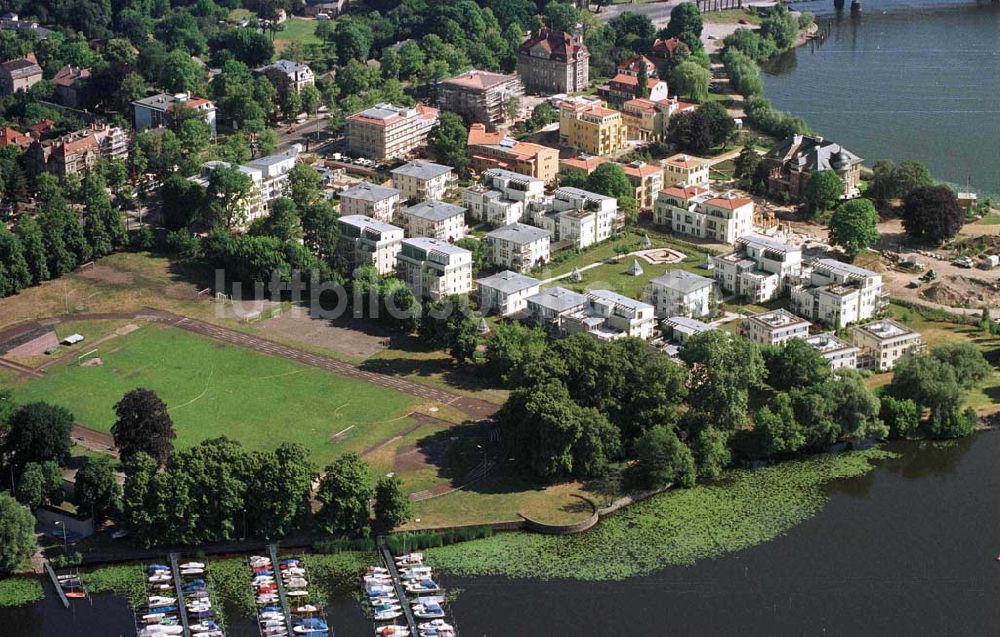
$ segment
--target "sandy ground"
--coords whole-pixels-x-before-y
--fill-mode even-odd
[[[265,336],[269,333],[276,333],[309,345],[326,348],[348,356],[362,359],[367,358],[387,348],[389,335],[334,324],[327,320],[310,318],[306,311],[295,312],[291,311],[261,323],[260,330]]]

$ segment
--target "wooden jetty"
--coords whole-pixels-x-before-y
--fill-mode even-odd
[[[179,557],[179,553],[170,553],[169,558],[177,596],[178,609],[184,637],[191,637],[191,633],[187,615],[187,611],[178,561]]]
[[[280,566],[277,554],[277,544],[268,544],[268,551],[271,559],[278,591],[280,603],[287,627],[289,636],[293,635],[293,624],[290,609],[287,598],[283,580],[280,573]]]
[[[377,544],[380,552],[392,578],[395,591],[404,613],[411,636],[418,636],[419,634],[417,623],[406,595],[406,591],[402,584],[394,559],[389,549],[384,536],[380,535],[377,539]]]
[[[45,568],[49,576],[64,607],[68,609],[70,604],[60,583],[56,574],[49,561],[47,558],[44,562]]]

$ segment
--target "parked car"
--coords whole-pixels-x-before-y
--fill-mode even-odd
[[[964,256],[953,261],[952,264],[958,267],[963,268],[970,269],[974,267],[974,261],[970,257]]]

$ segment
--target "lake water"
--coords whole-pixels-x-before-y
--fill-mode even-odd
[[[564,633],[583,636],[644,635],[983,635],[1000,633],[1000,524],[1000,473],[995,469],[1000,452],[1000,432],[985,432],[943,447],[910,442],[889,446],[903,454],[899,459],[883,461],[876,470],[860,478],[838,481],[830,486],[831,500],[819,514],[775,541],[721,558],[619,582],[533,581],[492,577],[444,579],[446,587],[462,590],[452,608],[464,637],[494,636],[547,637]],[[122,601],[103,596],[93,606],[77,605],[74,615],[49,600],[31,608],[0,610],[0,634],[37,637],[76,635],[132,635],[131,617]],[[371,629],[352,600],[335,599],[327,612],[340,637],[368,635]],[[231,634],[237,637],[256,635],[252,622],[242,622]]]
[[[862,15],[853,18],[848,11],[834,16],[832,1],[797,3],[795,9],[815,12],[822,29],[829,28],[829,37],[789,52],[764,70],[765,93],[777,107],[803,117],[817,133],[843,144],[871,164],[877,159],[922,160],[937,178],[982,192],[1000,193],[1000,29],[1000,4],[991,2],[912,0],[864,0]]]

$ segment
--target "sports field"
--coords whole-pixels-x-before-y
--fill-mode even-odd
[[[80,366],[75,359],[48,368],[45,378],[12,381],[17,402],[42,400],[68,407],[82,425],[105,433],[114,421],[113,406],[125,392],[137,387],[151,388],[167,403],[178,435],[176,445],[186,447],[205,439],[225,435],[255,449],[270,449],[282,442],[298,442],[308,447],[319,465],[348,450],[360,452],[383,441],[412,425],[407,415],[418,400],[409,395],[293,362],[210,340],[177,328],[147,323],[134,332],[101,344],[98,355],[104,364],[92,367]]]

